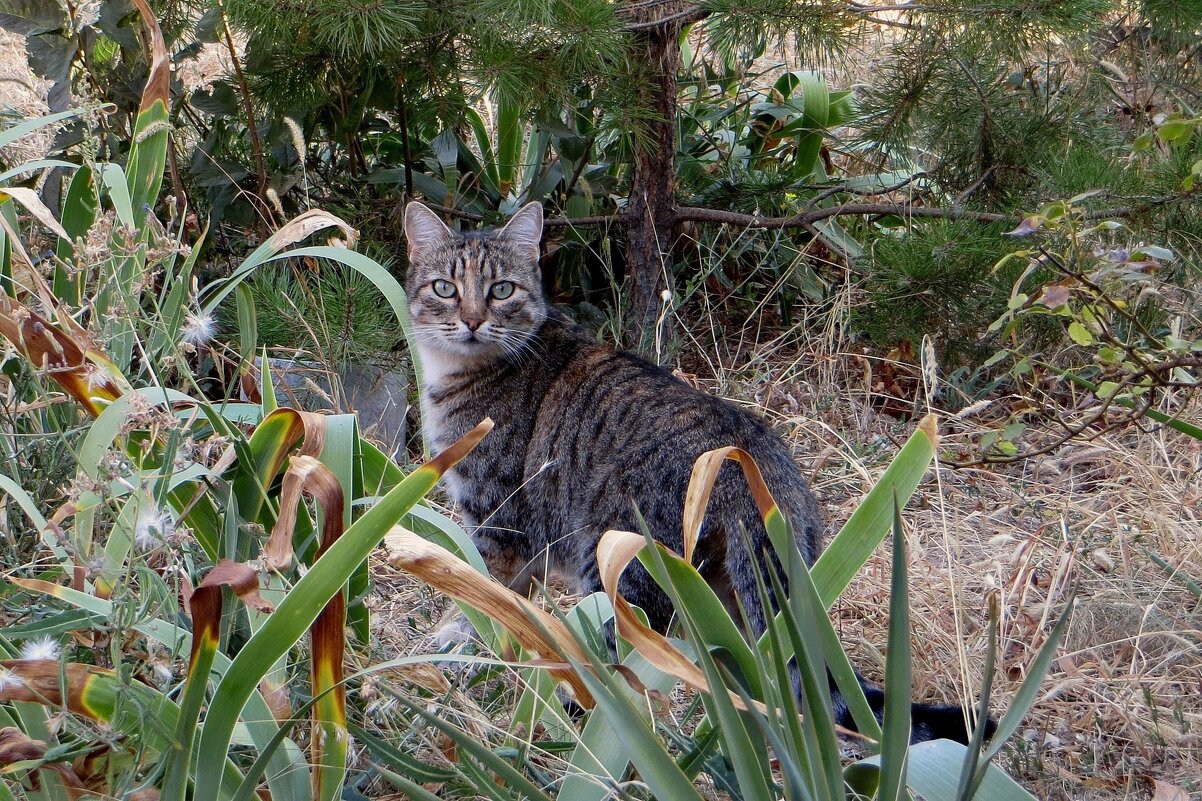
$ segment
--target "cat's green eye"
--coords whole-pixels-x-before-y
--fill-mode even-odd
[[[454,297],[457,291],[455,285],[450,281],[440,279],[433,282],[432,287],[433,291],[438,297],[446,299]]]
[[[493,298],[500,300],[508,298],[514,293],[514,284],[509,281],[500,281],[491,285],[490,292]]]

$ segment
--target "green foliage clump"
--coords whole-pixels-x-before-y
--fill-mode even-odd
[[[1109,203],[1133,196],[1147,190],[1146,177],[1133,168],[1129,160],[1123,161],[1127,149],[1117,140],[1108,147],[1102,141],[1070,140],[1059,147],[1037,168],[1037,179],[1044,192],[1057,196],[1070,197],[1098,192],[1096,203]]]
[[[1163,245],[1135,241],[1120,221],[1091,219],[1089,211],[1069,201],[1056,201],[1031,214],[1014,233],[1025,246],[1009,255],[1005,262],[1025,267],[1015,280],[1006,310],[989,328],[999,333],[1004,349],[990,360],[1004,365],[1015,387],[1021,390],[1031,406],[1066,419],[1065,432],[1047,441],[1020,445],[1013,441],[1025,428],[1019,420],[1009,420],[1000,437],[993,431],[980,443],[983,460],[1007,461],[1050,452],[1082,431],[1110,432],[1147,418],[1202,440],[1202,429],[1190,420],[1191,401],[1198,389],[1202,357],[1198,305],[1194,296],[1162,280],[1180,258]],[[1045,350],[1031,337],[1032,328],[1060,330],[1062,344]],[[1072,390],[1085,396],[1070,410],[1062,401],[1063,394]]]
[[[902,340],[918,342],[928,334],[946,349],[945,357],[955,361],[980,355],[986,346],[980,340],[983,320],[993,320],[1005,309],[1009,291],[1016,276],[1011,268],[994,273],[994,267],[1012,248],[1012,242],[1003,237],[1004,226],[994,225],[984,229],[977,223],[937,221],[879,239],[866,262],[867,274],[861,284],[867,298],[852,309],[852,327],[874,344],[888,349]]]
[[[268,265],[246,281],[256,310],[258,339],[262,345],[311,352],[333,365],[386,356],[402,342],[401,329],[391,309],[379,302],[379,293],[373,283],[361,274],[321,259],[311,270],[303,264]],[[223,329],[232,334],[237,333],[237,320],[231,304],[221,312]]]

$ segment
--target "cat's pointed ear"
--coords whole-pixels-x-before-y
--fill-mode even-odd
[[[451,231],[434,212],[419,202],[412,201],[405,207],[404,228],[408,249],[408,258],[411,263],[438,247],[450,241],[454,235]]]
[[[500,234],[504,239],[515,246],[537,263],[540,253],[540,244],[543,228],[543,212],[541,204],[537,202],[531,202],[526,205],[515,214],[502,230]]]

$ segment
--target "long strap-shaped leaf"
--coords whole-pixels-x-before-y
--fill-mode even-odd
[[[189,781],[193,748],[200,713],[209,683],[211,669],[218,651],[223,605],[223,587],[229,586],[249,605],[255,605],[263,611],[270,611],[269,607],[258,595],[258,572],[247,565],[223,561],[211,570],[193,593],[190,603],[193,621],[193,632],[188,674],[181,702],[175,743],[166,770],[162,798],[166,801],[184,801]]]
[[[910,627],[906,547],[899,507],[895,501],[894,507],[891,591],[889,613],[885,695],[881,744],[881,774],[878,798],[882,801],[903,801],[905,794],[909,742],[912,728],[911,707],[912,688],[910,646]]]
[[[36,579],[12,578],[12,583],[23,588],[47,594],[105,619],[113,619],[115,614],[113,602],[64,586]],[[269,784],[275,797],[303,800],[308,790],[307,783],[297,782],[288,770],[303,759],[297,745],[289,740],[283,743],[282,753],[275,753],[270,761]],[[156,618],[146,618],[132,624],[132,628],[147,637],[164,645],[174,653],[191,648],[191,635],[176,623]],[[247,709],[246,729],[252,743],[259,749],[266,748],[273,738],[273,732],[269,730],[274,719],[270,708],[257,689],[252,693]],[[222,676],[230,665],[230,660],[220,652],[214,656],[213,671]]]
[[[118,367],[102,352],[92,346],[89,341],[63,329],[12,298],[0,295],[0,333],[37,369],[47,369],[47,375],[79,402],[94,416],[98,415],[106,402],[116,399],[128,390],[128,383]]]
[[[443,473],[467,455],[492,428],[492,421],[487,419],[433,460],[416,469],[349,528],[297,583],[275,612],[250,639],[235,658],[214,693],[201,737],[197,766],[217,764],[225,759],[237,720],[263,672],[292,647],[312,624],[326,604],[343,586],[356,568],[370,553],[399,518],[433,488]],[[195,801],[216,801],[216,787],[197,786]]]
[[[135,227],[140,228],[159,194],[165,169],[169,128],[169,97],[171,60],[165,46],[161,30],[146,0],[133,0],[147,35],[149,49],[149,72],[134,128],[126,173],[133,211]]]
[[[74,714],[105,724],[115,732],[139,731],[147,755],[152,758],[170,749],[180,710],[174,702],[155,689],[124,677],[113,670],[79,663],[60,664],[59,660],[2,660],[0,666],[11,679],[0,688],[0,700],[41,704],[51,707],[65,708]],[[231,797],[241,777],[232,762],[225,760],[210,775],[210,782],[222,799]]]
[[[909,439],[878,481],[815,563],[811,573],[822,600],[829,609],[891,530],[895,500],[898,508],[904,508],[931,464],[938,442],[936,417],[930,414],[919,423],[918,429]]]

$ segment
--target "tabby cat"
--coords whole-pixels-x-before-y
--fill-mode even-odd
[[[573,583],[580,594],[601,589],[594,549],[606,529],[640,530],[634,511],[636,506],[657,539],[678,552],[682,549],[682,507],[694,460],[710,449],[733,445],[751,453],[796,535],[801,553],[811,565],[818,553],[822,526],[819,508],[788,448],[759,417],[691,387],[635,355],[610,351],[543,298],[539,267],[542,209],[536,202],[523,207],[502,230],[455,234],[429,209],[413,201],[404,212],[409,262],[407,289],[415,339],[424,372],[421,394],[424,434],[432,452],[442,451],[488,415],[497,426],[444,480],[448,490],[493,576],[518,592],[528,592],[534,578],[554,573]],[[718,476],[697,548],[698,569],[731,607],[737,592],[753,632],[762,633],[766,622],[754,575],[752,554],[762,554],[767,536],[739,467],[727,462]],[[647,612],[651,625],[662,631],[669,625],[673,606],[637,563],[623,576],[620,592]],[[914,741],[943,737],[966,742],[964,715],[959,707],[913,705]],[[855,726],[833,683],[837,723]],[[879,716],[884,694],[866,684],[868,699]]]

